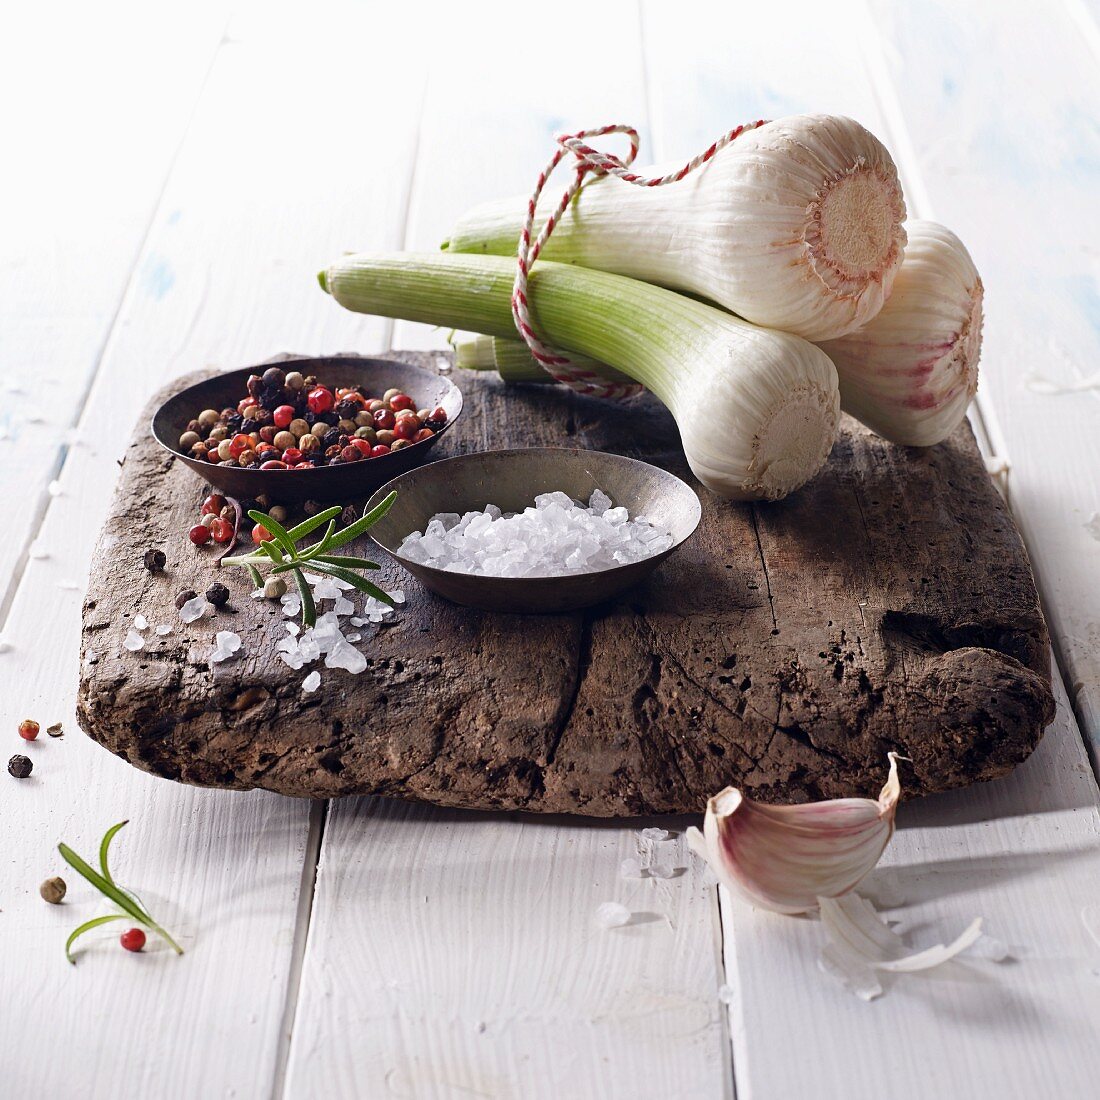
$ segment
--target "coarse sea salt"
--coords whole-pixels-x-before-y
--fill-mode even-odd
[[[215,637],[215,649],[209,659],[211,663],[219,663],[226,660],[237,652],[241,647],[241,639],[236,633],[229,631],[218,631]]]
[[[136,652],[144,648],[145,640],[143,636],[134,629],[130,629],[127,633],[123,641],[124,648],[131,652]]]
[[[644,840],[652,842],[659,842],[667,840],[670,837],[668,831],[662,828],[652,827],[642,829],[641,835]]]
[[[180,609],[180,618],[185,623],[191,623],[203,617],[209,604],[204,596],[197,596],[185,602]]]
[[[671,548],[673,537],[641,516],[630,518],[626,507],[614,507],[610,498],[597,488],[585,506],[562,492],[538,494],[533,505],[518,513],[503,514],[500,508],[490,504],[481,512],[434,514],[424,531],[414,531],[404,538],[397,553],[408,561],[450,571],[501,577],[561,576],[600,571],[652,557]]]
[[[303,692],[310,693],[315,692],[320,687],[321,681],[321,677],[319,672],[313,671],[306,676],[302,683],[302,688]]]
[[[147,619],[143,614],[139,613],[135,615],[133,623],[134,629],[140,631],[144,631],[148,629],[149,624]]]
[[[617,902],[605,902],[598,907],[595,914],[595,922],[600,928],[607,929],[624,926],[630,921],[631,913],[625,906]]]

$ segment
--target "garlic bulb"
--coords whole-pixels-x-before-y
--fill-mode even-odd
[[[834,361],[840,378],[842,407],[886,439],[907,445],[928,446],[944,440],[963,419],[976,389],[981,345],[983,285],[966,248],[953,232],[931,221],[915,221],[908,224],[908,245],[890,297],[878,315],[861,329],[820,345]]]
[[[530,302],[538,329],[553,346],[585,354],[620,371],[647,387],[676,417],[687,461],[700,482],[727,499],[779,499],[808,481],[825,462],[835,438],[840,407],[835,368],[823,351],[795,335],[756,327],[717,308],[655,286],[603,272],[540,260],[531,273]],[[323,288],[345,308],[499,336],[515,334],[510,305],[515,264],[508,258],[440,253],[369,253],[342,257],[320,275]]]
[[[723,884],[756,906],[781,913],[794,914],[818,908],[818,898],[836,898],[855,888],[877,863],[893,833],[895,812],[901,789],[897,771],[897,754],[889,753],[889,776],[877,800],[850,798],[795,805],[771,805],[751,800],[734,787],[727,788],[708,801],[703,834],[692,828],[688,839],[696,853],[706,859]]]
[[[676,183],[647,189],[606,176],[585,186],[561,220],[542,253],[543,258],[605,270],[702,296],[757,324],[822,341],[856,329],[875,316],[888,295],[905,247],[905,206],[894,163],[884,145],[852,119],[826,115],[798,115],[776,121],[746,133],[720,151],[709,164]],[[444,246],[451,251],[515,255],[527,200],[513,199],[479,206],[462,218]],[[676,165],[639,170],[644,176],[660,176]],[[552,194],[537,220],[540,224],[559,196]]]

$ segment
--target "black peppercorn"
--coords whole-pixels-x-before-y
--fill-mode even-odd
[[[216,582],[207,589],[206,594],[207,599],[214,607],[222,607],[228,602],[230,595],[228,588],[222,582]]]
[[[261,380],[265,387],[282,389],[285,383],[285,371],[275,366],[266,369],[263,374]]]
[[[359,517],[359,513],[354,505],[349,504],[343,508],[340,518],[343,525],[346,526],[350,525],[357,521]]]
[[[162,550],[158,549],[150,549],[145,552],[143,559],[144,565],[147,570],[153,573],[162,571],[166,563],[166,556]]]
[[[312,500],[306,500],[303,505],[303,511],[307,517],[311,517],[322,511],[323,506],[317,502]]]
[[[23,779],[29,777],[33,769],[33,763],[28,757],[16,754],[12,756],[8,763],[8,770],[11,775],[18,779]]]
[[[363,408],[357,402],[344,399],[335,406],[335,413],[339,419],[354,419],[355,415]]]
[[[175,606],[180,611],[188,601],[194,598],[197,594],[194,590],[186,589],[178,593],[175,600]]]
[[[339,445],[340,438],[340,434],[337,430],[333,429],[326,433],[322,440],[322,444],[326,450],[331,447]]]

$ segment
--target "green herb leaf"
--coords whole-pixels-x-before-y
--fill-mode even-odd
[[[288,536],[296,542],[300,540],[329,521],[339,516],[342,510],[339,506],[335,506],[321,512],[287,531]]]
[[[128,823],[127,819],[111,827],[104,836],[101,842],[99,854],[100,866],[103,877],[109,882],[114,884],[114,880],[109,871],[108,858],[108,851],[111,843],[116,834]]]
[[[355,569],[376,570],[381,568],[379,564],[362,558],[319,554],[310,560]]]
[[[71,949],[77,938],[86,932],[109,922],[126,919],[126,914],[112,914],[98,917],[90,920],[81,925],[72,932],[66,941],[65,950],[66,959],[74,966],[76,961],[72,954]]]
[[[87,864],[78,854],[62,842],[58,846],[60,853],[67,862],[103,894],[134,919],[152,926],[152,918],[111,881],[107,880]]]
[[[358,537],[371,527],[389,511],[396,499],[397,495],[396,491],[391,491],[377,506],[354,523],[340,532],[330,544],[331,549],[344,545]]]
[[[264,578],[255,565],[246,562],[251,580],[256,588],[262,588],[264,585]]]
[[[392,607],[396,608],[396,602],[380,588],[351,571],[338,566],[322,564],[315,560],[311,565],[319,571],[342,580],[363,592],[373,596]]]
[[[300,556],[303,560],[309,560],[325,550],[330,546],[336,527],[335,520],[331,520],[321,540],[301,553]]]
[[[265,541],[260,544],[260,550],[265,554],[276,564],[283,564],[285,559],[272,541]],[[292,560],[295,556],[292,552],[291,556]]]
[[[313,627],[316,622],[316,608],[312,591],[300,568],[294,567],[293,571],[301,598],[302,608],[302,620],[305,627]]]

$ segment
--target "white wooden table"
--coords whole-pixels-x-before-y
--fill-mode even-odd
[[[0,773],[0,1095],[16,1097],[756,1097],[1098,1097],[1100,1089],[1100,814],[1088,749],[1100,744],[1100,521],[1100,307],[1095,199],[1100,187],[1100,10],[1094,0],[702,3],[411,4],[111,3],[4,6],[0,15],[0,389],[0,478],[7,531],[0,541],[0,737],[12,754],[21,717],[66,722],[67,736],[34,743],[35,777],[21,784]],[[988,453],[1008,464],[1007,491],[1035,564],[1055,646],[1059,715],[1035,756],[1007,780],[902,807],[897,837],[869,892],[897,908],[914,944],[938,942],[979,914],[1016,957],[1008,964],[972,960],[891,983],[880,1001],[860,1003],[817,971],[818,924],[751,911],[715,889],[695,863],[674,880],[625,882],[618,865],[640,845],[636,826],[447,812],[367,798],[313,805],[268,794],[201,791],[149,778],[85,740],[73,720],[81,594],[90,553],[132,423],[153,388],[187,369],[248,364],[285,349],[318,353],[441,345],[439,332],[346,314],[318,291],[312,274],[343,249],[437,246],[456,215],[477,199],[526,189],[560,126],[636,121],[653,160],[688,155],[735,122],[808,110],[844,112],[865,121],[897,154],[912,213],[946,220],[969,244],[987,285],[988,317],[977,428]],[[69,902],[52,908],[38,899],[38,882],[61,870],[57,841],[91,852],[107,825],[128,816],[117,869],[182,934],[188,953],[127,955],[103,940],[69,968],[61,950],[68,931],[97,910],[90,889],[71,873]],[[592,913],[613,898],[648,916],[627,928],[598,932]]]

